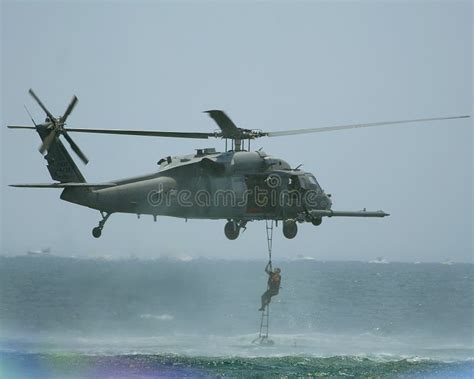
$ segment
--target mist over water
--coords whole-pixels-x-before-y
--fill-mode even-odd
[[[198,260],[187,262],[167,260],[87,260],[53,257],[25,257],[0,258],[0,314],[2,351],[45,352],[78,352],[94,354],[121,354],[138,353],[149,354],[172,353],[196,356],[273,356],[302,354],[325,357],[343,355],[418,357],[443,360],[462,360],[474,357],[473,336],[473,266],[469,264],[409,264],[403,263],[375,264],[356,262],[284,261],[279,264],[283,273],[282,289],[271,305],[270,336],[276,343],[267,349],[251,343],[258,333],[260,297],[266,286],[265,262]]]

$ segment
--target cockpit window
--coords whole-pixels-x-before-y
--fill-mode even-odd
[[[307,180],[311,183],[311,185],[318,187],[316,188],[320,188],[319,184],[316,179],[313,175],[308,175],[306,176]]]

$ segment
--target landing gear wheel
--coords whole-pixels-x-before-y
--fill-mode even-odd
[[[92,234],[95,238],[99,238],[101,235],[102,229],[99,227],[94,227],[92,230]]]
[[[283,232],[284,236],[288,239],[293,239],[297,234],[298,228],[295,220],[285,220],[283,223]]]
[[[240,228],[238,224],[234,221],[228,221],[225,225],[224,231],[226,236],[229,240],[234,240],[238,238],[240,232]]]
[[[100,211],[102,218],[102,220],[100,221],[98,226],[93,228],[92,233],[93,237],[98,238],[101,236],[101,233],[104,226],[107,220],[110,216],[113,213],[107,213],[103,211]]]
[[[317,217],[317,218],[312,219],[312,221],[311,221],[314,226],[317,226],[321,225],[322,222],[322,218],[321,217]]]

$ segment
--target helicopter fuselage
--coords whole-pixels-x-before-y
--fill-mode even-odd
[[[164,158],[159,161],[160,167],[158,172],[138,177],[113,181],[110,187],[89,190],[87,197],[83,192],[73,188],[66,188],[61,196],[64,200],[84,205],[109,213],[127,213],[177,217],[189,219],[220,219],[235,220],[239,223],[263,219],[282,220],[303,218],[313,209],[327,210],[331,209],[331,201],[321,188],[313,174],[292,168],[287,162],[279,158],[269,156],[262,151],[217,152],[213,149],[197,149],[197,154]]]

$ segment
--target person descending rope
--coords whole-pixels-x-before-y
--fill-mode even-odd
[[[266,306],[270,303],[272,297],[277,295],[279,292],[281,281],[281,274],[280,276],[281,270],[278,268],[272,269],[271,259],[265,268],[265,272],[269,275],[267,291],[262,295],[261,300],[261,307],[258,311],[264,311]]]
[[[251,343],[257,342],[261,345],[273,345],[274,343],[269,337],[270,302],[272,297],[278,294],[279,292],[281,280],[280,269],[276,268],[272,271],[272,248],[273,236],[274,220],[266,220],[266,231],[268,251],[269,261],[265,268],[265,272],[269,275],[267,289],[261,298],[261,308],[258,310],[261,311],[260,329],[258,337]]]

